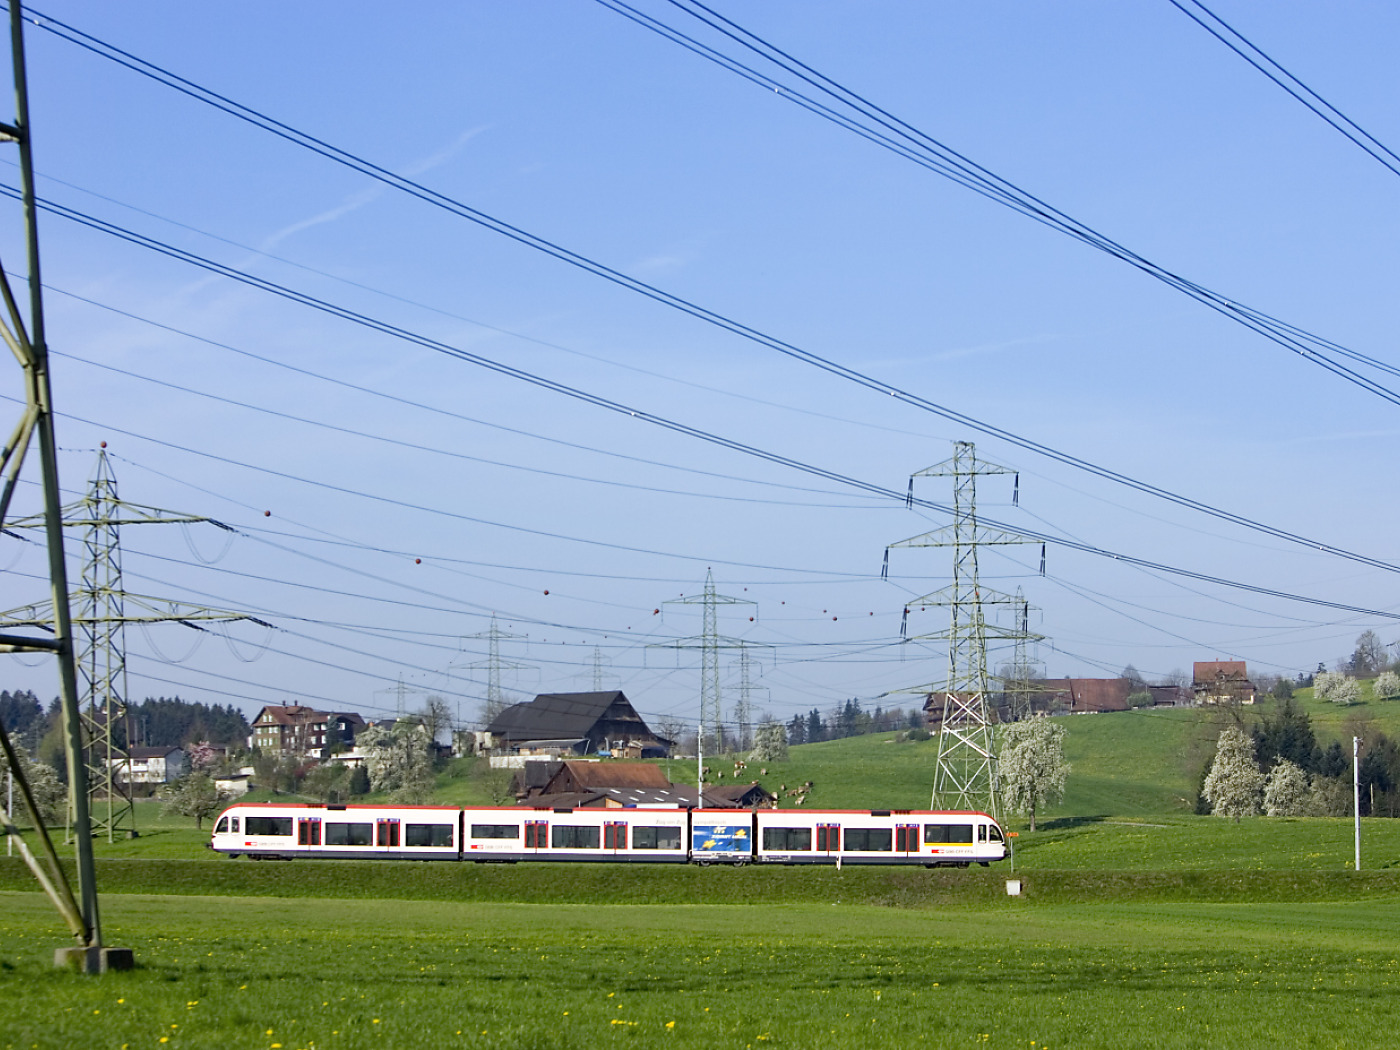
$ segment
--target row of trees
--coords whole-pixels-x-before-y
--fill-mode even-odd
[[[853,698],[824,714],[814,707],[807,715],[798,715],[786,724],[787,742],[793,745],[839,739],[879,732],[921,728],[926,720],[920,709],[886,708],[877,705],[873,712],[866,712],[858,699]]]
[[[1221,732],[1215,753],[1202,784],[1197,810],[1231,818],[1263,814],[1271,816],[1344,816],[1352,811],[1351,757],[1348,750],[1335,741],[1325,748],[1318,743],[1308,715],[1290,699],[1282,700],[1272,717],[1265,718],[1249,735],[1237,725]],[[1361,815],[1400,816],[1400,745],[1379,731],[1367,734],[1358,769]]]

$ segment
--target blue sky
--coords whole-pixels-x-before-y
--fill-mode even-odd
[[[888,582],[879,576],[885,545],[946,523],[946,518],[688,438],[358,327],[49,215],[41,228],[65,489],[80,492],[105,439],[126,500],[214,517],[240,530],[231,543],[210,526],[128,528],[123,535],[127,590],[256,614],[276,629],[234,625],[198,644],[178,625],[129,632],[131,696],[169,695],[257,706],[298,699],[375,714],[395,707],[394,687],[447,696],[470,721],[485,687],[483,632],[492,616],[518,639],[502,644],[508,694],[592,688],[596,647],[606,688],[622,687],[646,714],[695,716],[699,654],[648,647],[700,633],[697,608],[663,603],[699,591],[710,567],[721,592],[757,602],[753,616],[722,610],[720,631],[756,643],[753,704],[783,717],[858,695],[869,706],[911,703],[893,691],[942,679],[945,659],[936,643],[897,644],[903,603],[947,582],[947,552],[895,551]],[[36,10],[497,218],[777,338],[1042,444],[1270,525],[1390,562],[1398,559],[1387,449],[1400,425],[1396,409],[1123,264],[889,153],[585,0],[383,6],[363,4],[87,5],[51,0]],[[910,473],[947,458],[956,439],[1021,472],[1018,507],[1007,478],[984,478],[978,505],[995,520],[1188,570],[1379,611],[1397,611],[1393,574],[1253,533],[1065,467],[725,333],[347,170],[36,28],[28,34],[36,161],[45,198],[456,348],[688,425],[902,493]],[[716,9],[956,150],[1175,273],[1360,352],[1394,360],[1396,179],[1162,0],[1137,4],[772,3]],[[1242,657],[1258,672],[1297,672],[1346,653],[1362,629],[1400,638],[1395,621],[1193,582],[1052,545],[1041,577],[1038,545],[982,557],[989,586],[1026,591],[1048,673],[1100,675],[1133,663],[1151,678],[1208,658]],[[1222,3],[1213,9],[1385,143],[1399,143],[1393,54],[1400,14],[1387,4]],[[38,552],[6,539],[10,605],[42,596]],[[52,667],[13,662],[8,683],[54,693]],[[671,3],[641,0],[636,8],[690,32],[701,28]],[[914,608],[911,633],[939,631],[947,612]],[[0,242],[12,271],[20,259],[14,208]],[[917,494],[946,504],[948,483],[923,478]],[[737,697],[738,668],[726,657],[726,704]]]

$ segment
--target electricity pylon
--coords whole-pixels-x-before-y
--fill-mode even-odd
[[[4,483],[0,498],[0,528],[4,524],[29,446],[38,444],[51,603],[51,621],[40,625],[45,634],[0,632],[0,651],[51,653],[57,658],[66,762],[74,813],[77,892],[75,896],[6,733],[0,724],[0,744],[40,842],[44,860],[40,861],[7,822],[6,831],[16,841],[24,860],[70,929],[76,946],[60,956],[90,973],[112,968],[127,968],[133,963],[129,950],[104,947],[101,932],[79,708],[73,632],[65,558],[51,382],[42,299],[32,149],[20,0],[9,0],[12,64],[16,103],[13,123],[0,123],[0,141],[18,144],[29,304],[27,319],[0,265],[0,295],[4,302],[4,316],[0,320],[0,336],[16,356],[22,371],[26,407],[0,457]]]
[[[1031,699],[1035,691],[1034,681],[1043,676],[1043,667],[1038,659],[1030,655],[1029,645],[1044,640],[1044,636],[1030,631],[1030,612],[1033,607],[1025,600],[1022,589],[1018,586],[1015,597],[1018,609],[1013,611],[1013,615],[1019,614],[1019,629],[1013,637],[1013,654],[1010,664],[1002,669],[1007,672],[999,676],[1003,694],[1012,720],[1021,720],[1031,715]]]
[[[697,729],[697,779],[699,792],[703,793],[705,736],[709,732],[715,754],[723,750],[724,736],[719,668],[719,652],[723,649],[745,649],[753,644],[740,639],[722,636],[718,633],[717,610],[718,605],[757,605],[752,600],[716,594],[712,571],[708,569],[703,594],[672,599],[663,604],[699,604],[703,606],[702,635],[661,643],[652,643],[648,648],[701,649],[702,657],[699,722]]]
[[[975,483],[977,476],[1016,473],[1011,469],[977,459],[973,442],[955,442],[953,458],[910,475],[910,499],[916,477],[952,477],[954,481],[954,524],[891,544],[889,549],[933,547],[951,547],[954,551],[952,585],[906,603],[949,607],[952,616],[948,630],[918,637],[947,642],[948,660],[945,681],[916,690],[942,696],[943,715],[939,735],[931,806],[936,809],[977,809],[998,816],[998,792],[993,720],[988,704],[987,638],[1014,639],[1019,631],[986,624],[986,606],[1016,606],[1019,599],[981,586],[978,577],[978,547],[1025,544],[1036,541],[1013,533],[978,526]]]
[[[120,500],[109,454],[103,441],[89,489],[85,497],[60,509],[63,527],[83,529],[85,557],[80,586],[72,595],[72,622],[79,628],[77,666],[88,792],[89,825],[92,832],[105,832],[110,842],[120,835],[136,837],[135,810],[131,793],[125,631],[126,625],[177,622],[200,631],[199,622],[230,622],[246,620],[270,627],[251,615],[170,601],[125,591],[122,579],[120,528],[131,525],[208,523],[232,533],[228,526],[207,517],[189,515]],[[47,603],[0,613],[0,623],[11,626],[44,624],[49,618]],[[42,527],[42,517],[32,517],[11,522],[12,529]],[[78,835],[74,793],[70,793],[69,835]]]
[[[753,746],[752,706],[751,695],[754,688],[751,682],[750,665],[750,650],[756,646],[746,643],[740,649],[739,665],[740,669],[740,696],[734,707],[734,718],[737,729],[738,740],[737,747],[741,750],[747,750]]]
[[[486,668],[488,673],[487,694],[481,713],[482,729],[488,728],[492,722],[507,706],[501,686],[501,671],[506,670],[516,670],[527,669],[531,666],[502,659],[500,652],[500,640],[505,639],[523,639],[529,637],[502,631],[498,626],[496,617],[493,613],[488,631],[465,636],[467,638],[488,640],[488,659],[465,665],[470,668]]]

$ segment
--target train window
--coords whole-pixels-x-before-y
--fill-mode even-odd
[[[847,828],[845,834],[845,847],[846,851],[871,852],[891,851],[893,834],[891,829],[886,828],[876,829],[869,829]]]
[[[575,826],[555,824],[551,830],[550,847],[557,849],[598,849],[600,845],[600,829],[596,826]]]
[[[371,846],[373,825],[367,822],[361,823],[339,823],[327,822],[324,829],[324,841],[326,845],[351,846]]]
[[[920,851],[918,839],[919,829],[918,825],[899,825],[896,829],[895,851],[908,853]]]
[[[471,838],[476,839],[520,839],[520,826],[515,824],[505,825],[472,824],[471,829]]]
[[[679,850],[681,846],[681,829],[677,827],[652,827],[632,826],[632,849],[641,849]]]
[[[220,818],[214,830],[215,834],[227,833],[228,829],[229,818],[225,816]]]
[[[1004,841],[1001,829],[997,825],[993,824],[989,826],[990,840],[996,842],[1002,842]]]
[[[609,850],[625,850],[627,846],[627,824],[622,822],[609,822],[604,825],[603,848]]]
[[[271,817],[249,816],[246,821],[247,834],[251,836],[283,836],[290,837],[293,833],[292,825],[293,821],[291,817]]]
[[[548,844],[546,836],[548,826],[548,822],[527,822],[525,826],[525,845],[526,849],[546,848]]]
[[[240,819],[237,815],[231,818],[231,832],[237,834],[240,829]]]
[[[396,820],[378,820],[378,846],[398,847],[400,843],[400,822]]]
[[[824,852],[834,852],[840,850],[840,835],[841,829],[839,825],[819,825],[817,829],[817,850]]]
[[[812,832],[810,828],[791,828],[771,827],[764,829],[763,846],[764,850],[785,852],[812,851]]]
[[[973,843],[973,829],[971,824],[924,824],[924,843]]]
[[[405,845],[411,847],[453,847],[454,826],[446,824],[407,824],[405,828]]]
[[[986,842],[988,836],[986,824],[979,824],[977,828],[978,832],[978,842]]]
[[[298,821],[298,844],[316,846],[321,844],[321,820],[313,818]]]

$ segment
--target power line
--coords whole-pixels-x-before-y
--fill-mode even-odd
[[[668,25],[617,0],[597,0],[605,7],[766,89],[980,195],[1125,262],[1286,349],[1393,404],[1400,405],[1400,395],[1326,356],[1324,350],[1393,375],[1400,375],[1400,369],[1326,339],[1207,288],[1149,260],[1012,183],[903,120],[695,0],[668,0],[677,8],[853,111],[855,118],[823,104]],[[860,123],[861,119],[872,121],[876,128]]]
[[[1187,0],[1206,17],[1191,10],[1180,0],[1167,1],[1324,121],[1394,174],[1400,175],[1400,156],[1321,96],[1205,5],[1198,0]]]
[[[1180,495],[996,427],[781,340],[639,280],[490,215],[259,112],[46,15],[38,25],[65,40],[226,113],[422,201],[740,337],[897,400],[1053,460],[1181,506],[1346,558],[1341,550]],[[847,105],[865,106],[884,124],[922,148],[932,147],[953,163],[965,167],[968,175],[988,195],[1122,259],[1287,348],[1399,405],[1400,396],[1325,357],[1311,343],[1377,366],[1378,362],[1234,301],[1158,267],[939,143],[725,19],[720,19],[773,53],[768,54],[749,42],[743,46],[754,50],[801,77]],[[74,212],[67,217],[151,248],[158,243]],[[188,254],[164,245],[157,249],[190,262]],[[233,278],[260,287],[258,279],[243,275]],[[214,269],[232,277],[237,271]],[[701,4],[695,6],[719,19]]]

